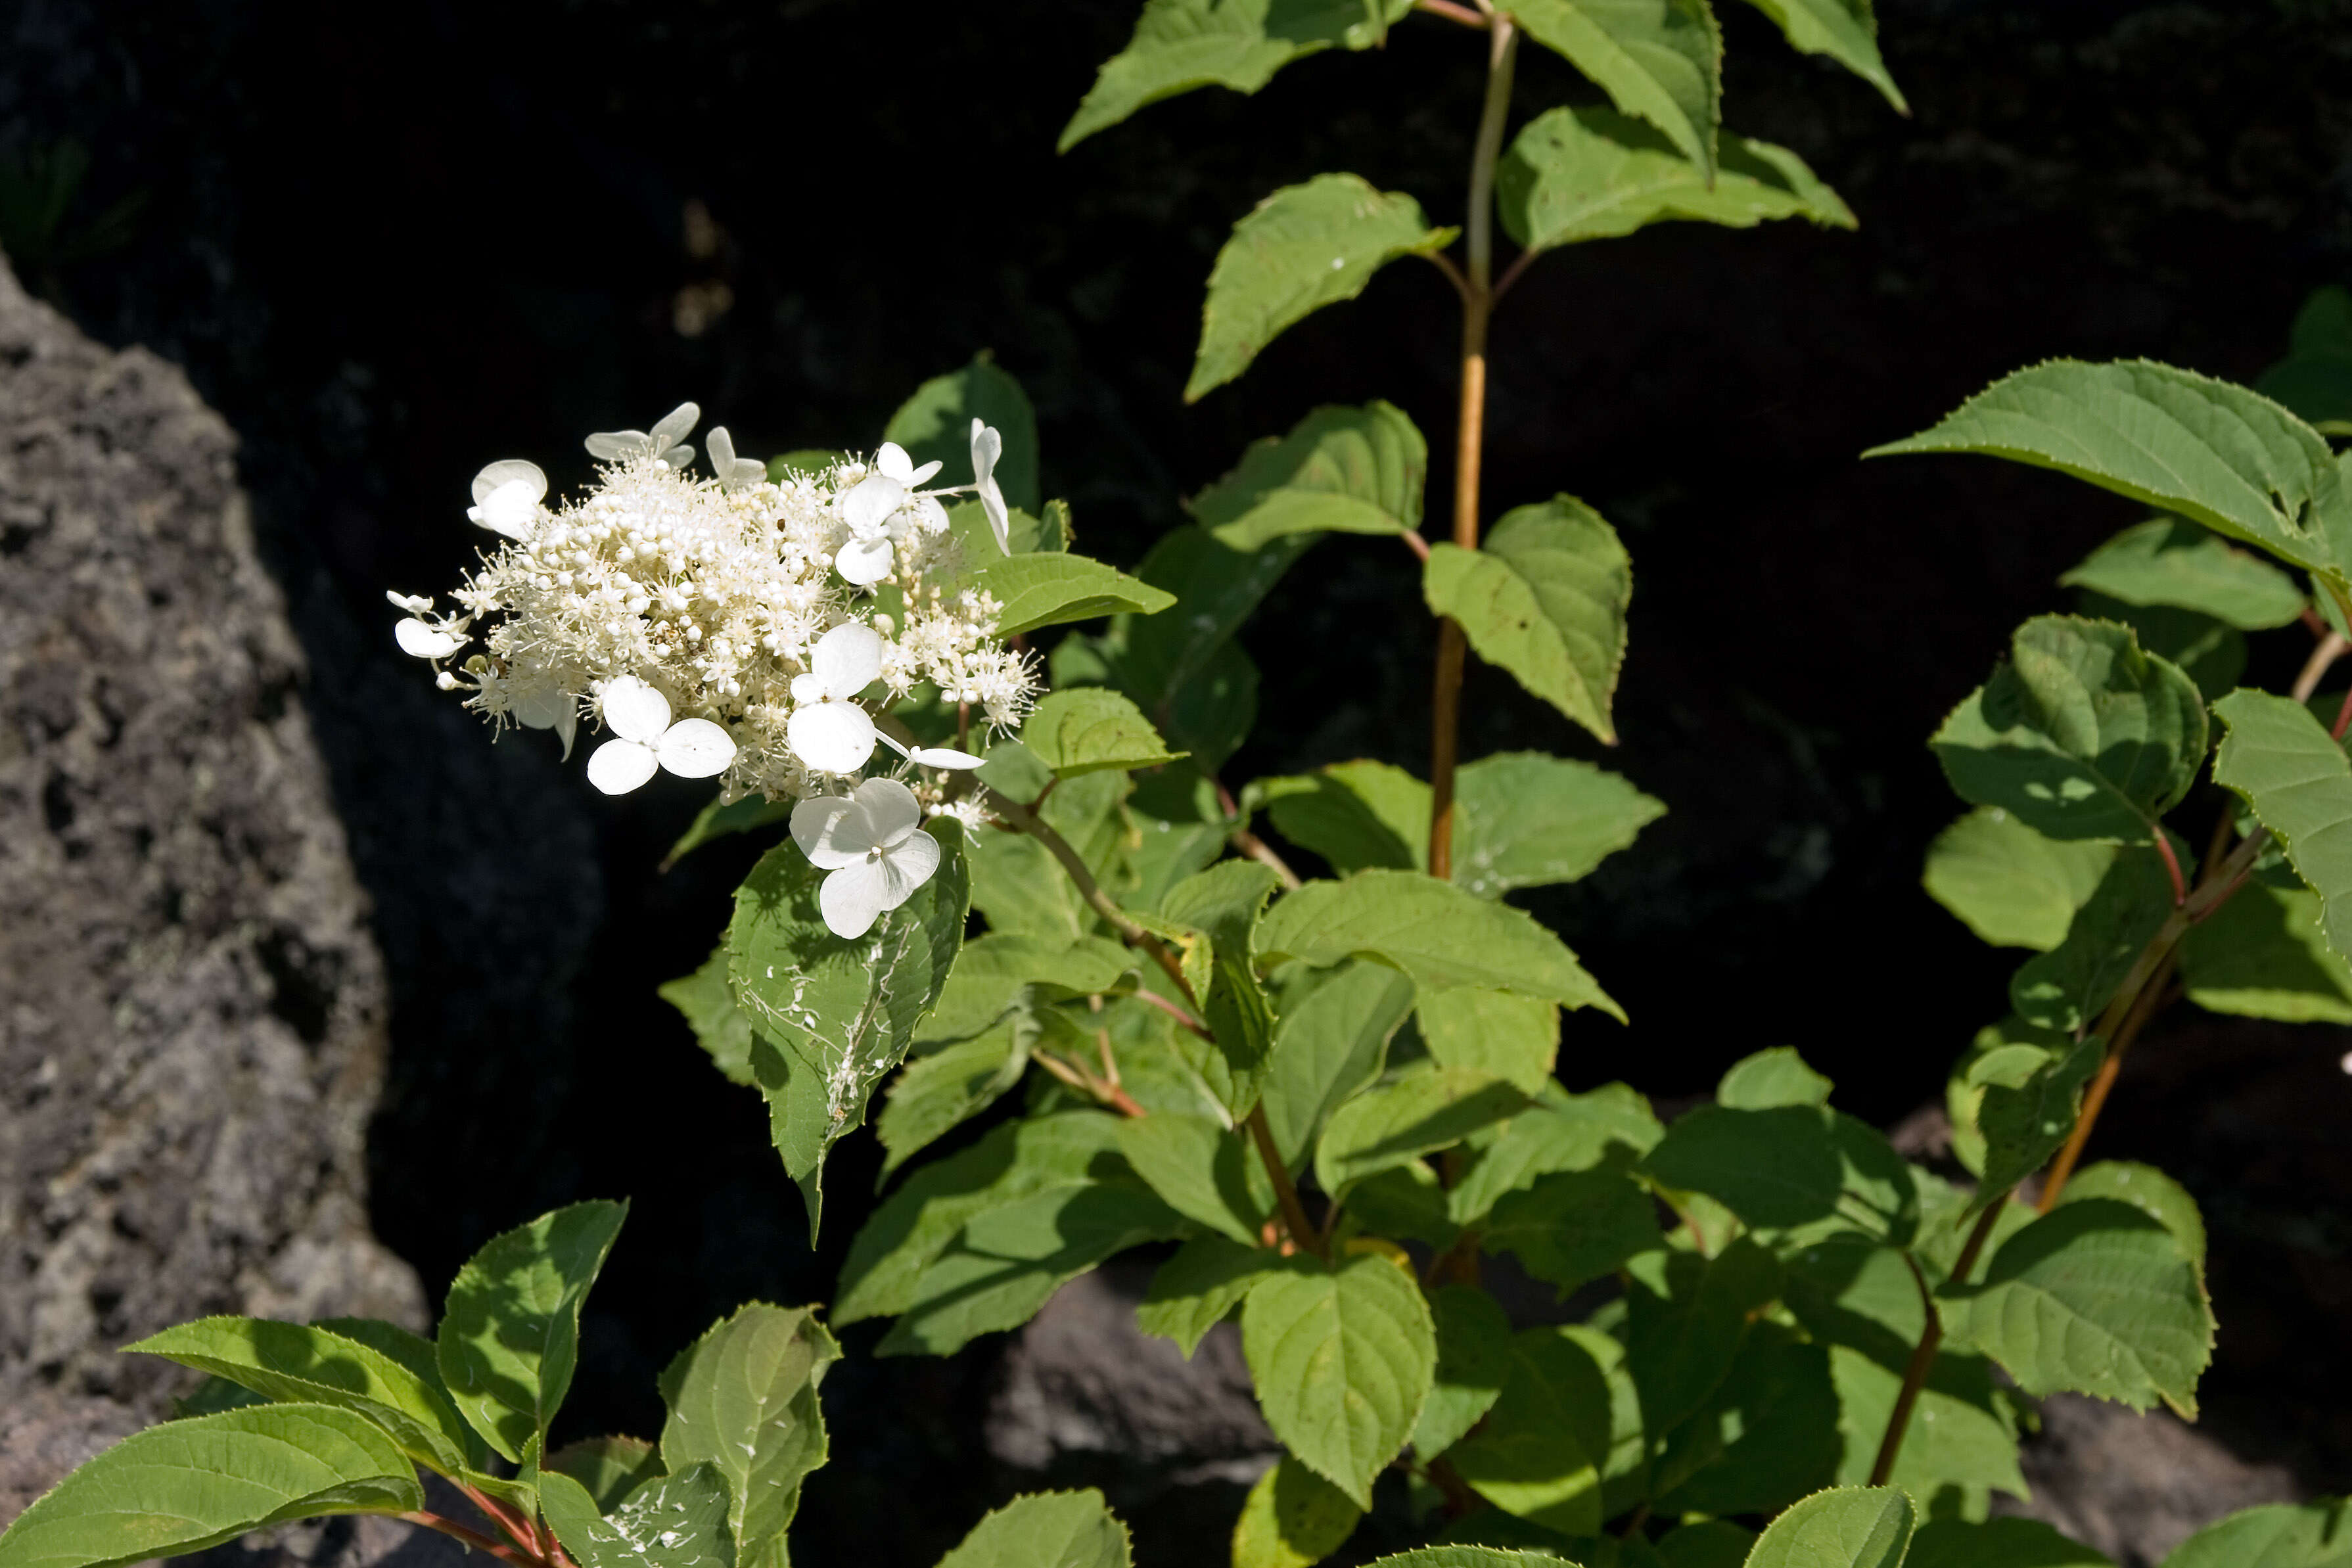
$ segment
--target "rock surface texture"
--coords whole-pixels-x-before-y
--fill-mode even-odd
[[[294,1318],[362,1312],[422,1327],[425,1304],[415,1274],[372,1237],[364,1206],[364,1138],[384,1067],[386,1000],[383,967],[298,690],[305,672],[278,592],[257,561],[232,460],[236,438],[172,365],[145,351],[107,351],[26,294],[0,264],[0,1520],[10,1516],[73,1463],[167,1407],[190,1373],[114,1348],[167,1324],[214,1311]]]

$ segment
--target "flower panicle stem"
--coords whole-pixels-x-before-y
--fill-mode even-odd
[[[1508,13],[1494,13],[1486,19],[1489,35],[1487,86],[1472,157],[1465,225],[1465,266],[1459,278],[1463,311],[1453,543],[1465,551],[1478,548],[1487,332],[1494,296],[1492,274],[1492,189],[1509,105],[1518,32]],[[1467,650],[1464,629],[1448,616],[1440,621],[1432,702],[1431,821],[1427,857],[1429,874],[1441,879],[1450,878],[1454,777],[1457,765],[1460,698]]]

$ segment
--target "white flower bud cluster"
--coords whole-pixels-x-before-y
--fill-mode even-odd
[[[699,412],[688,404],[647,433],[603,433],[588,442],[602,465],[588,493],[549,510],[543,474],[525,461],[494,463],[476,479],[473,521],[504,536],[439,613],[422,596],[388,595],[408,616],[394,628],[402,648],[437,666],[440,683],[496,722],[557,731],[568,752],[580,717],[600,718],[613,735],[591,762],[590,779],[612,794],[637,786],[657,768],[720,779],[725,798],[805,799],[853,781],[873,750],[871,720],[857,700],[874,680],[891,701],[928,681],[950,701],[972,704],[995,729],[1016,727],[1032,700],[1036,678],[1028,661],[994,638],[1002,606],[984,592],[954,586],[966,563],[937,493],[913,490],[906,454],[887,445],[872,463],[845,459],[823,473],[768,481],[759,463],[736,458],[723,427],[706,442],[720,478],[698,480],[684,471],[694,449],[682,444]],[[828,723],[802,725],[804,744],[794,745],[793,713],[821,701]],[[875,585],[898,588],[899,613],[883,614]]]

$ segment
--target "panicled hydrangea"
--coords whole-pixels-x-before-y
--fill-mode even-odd
[[[608,736],[589,757],[589,781],[608,794],[635,790],[659,771],[719,779],[723,796],[798,801],[794,837],[832,876],[821,905],[836,932],[856,936],[926,882],[937,862],[908,837],[920,818],[913,794],[896,781],[858,779],[881,742],[907,767],[969,769],[979,760],[957,750],[903,746],[876,725],[872,713],[927,681],[1003,730],[1020,723],[1036,683],[1029,661],[995,640],[1002,606],[983,591],[953,586],[967,566],[939,496],[975,493],[1001,549],[1007,543],[1006,508],[993,474],[1002,437],[976,419],[971,430],[975,485],[925,491],[940,464],[916,467],[904,450],[887,442],[875,458],[771,481],[762,464],[738,457],[723,426],[705,440],[714,480],[688,476],[698,407],[687,403],[646,431],[598,433],[586,445],[602,466],[591,489],[550,510],[545,474],[520,458],[492,463],[475,479],[468,519],[500,537],[441,611],[422,595],[387,595],[406,616],[394,629],[401,648],[436,666],[439,683],[494,722],[556,731],[569,755],[581,718],[599,719]],[[887,582],[901,589],[902,612],[886,615],[871,590]],[[805,837],[802,823],[836,823],[838,829]]]

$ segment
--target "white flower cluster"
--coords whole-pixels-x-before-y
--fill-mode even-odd
[[[441,612],[425,596],[388,595],[408,615],[394,629],[403,649],[436,665],[439,682],[494,721],[556,731],[569,754],[581,717],[600,718],[611,736],[589,758],[589,781],[608,794],[632,791],[660,771],[720,780],[723,797],[804,801],[793,821],[876,824],[850,833],[811,857],[830,870],[822,907],[837,933],[858,936],[928,879],[932,867],[907,845],[921,813],[911,790],[894,779],[857,780],[880,742],[913,767],[971,768],[979,761],[959,751],[902,746],[875,725],[872,712],[929,681],[950,701],[973,705],[994,729],[1017,727],[1034,692],[1033,668],[994,637],[1002,606],[983,592],[952,586],[966,566],[940,496],[975,494],[1001,549],[1007,546],[1008,512],[992,472],[1003,449],[1000,433],[974,419],[971,437],[976,483],[952,489],[920,489],[941,465],[915,468],[905,450],[886,443],[874,458],[770,482],[762,464],[738,457],[723,426],[708,433],[713,479],[688,477],[697,406],[688,403],[647,431],[597,433],[586,444],[602,467],[586,495],[550,510],[545,475],[528,460],[497,461],[475,478],[470,520],[502,537]],[[883,614],[876,585],[899,589],[903,613]]]

